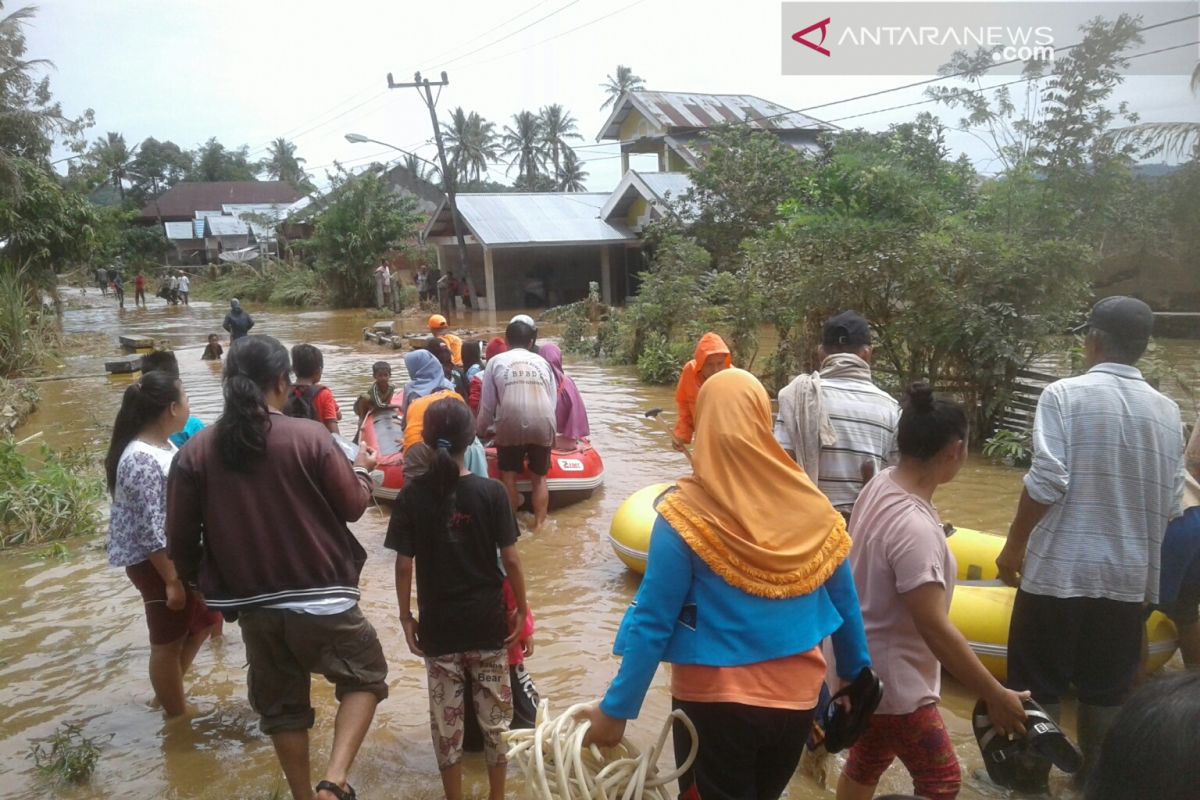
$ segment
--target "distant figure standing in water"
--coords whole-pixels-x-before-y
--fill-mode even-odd
[[[202,356],[202,360],[219,360],[223,357],[224,350],[218,339],[217,333],[209,334],[207,344]]]
[[[255,323],[251,316],[243,310],[238,299],[234,298],[230,302],[231,310],[226,316],[222,327],[230,333],[230,341],[231,345],[239,339],[247,335]]]
[[[291,366],[286,348],[271,336],[250,336],[229,348],[224,375],[225,406],[220,419],[189,442],[176,460],[168,486],[167,534],[170,553],[184,579],[197,579],[210,605],[238,621],[247,653],[249,702],[261,716],[261,729],[271,737],[294,800],[344,800],[355,796],[347,776],[380,701],[388,696],[387,665],[376,633],[359,608],[359,576],[368,555],[346,525],[360,518],[371,500],[370,470],[376,465],[374,450],[363,445],[352,465],[323,426],[313,420],[284,417],[280,411],[287,401]],[[309,735],[315,716],[310,697],[311,674],[320,674],[333,684],[339,704],[330,757],[320,784],[311,785]]]
[[[105,461],[107,485],[112,501],[106,548],[110,566],[122,568],[142,596],[150,642],[149,674],[157,702],[168,716],[180,716],[187,711],[183,678],[218,617],[208,611],[202,598],[180,578],[166,548],[167,476],[177,449],[169,438],[183,429],[189,414],[188,398],[178,378],[166,371],[147,372],[125,390]]]

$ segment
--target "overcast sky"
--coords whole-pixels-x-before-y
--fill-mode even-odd
[[[790,108],[804,108],[903,84],[913,79],[893,76],[818,79],[780,75],[780,3],[773,0],[443,0],[427,3],[398,0],[168,0],[43,0],[28,34],[30,57],[53,60],[52,90],[69,114],[94,108],[96,123],[88,138],[119,130],[131,146],[150,135],[191,148],[214,136],[227,146],[248,145],[257,160],[277,135],[293,140],[320,184],[334,159],[352,167],[396,156],[375,144],[348,144],[343,135],[352,131],[436,158],[428,113],[413,89],[386,90],[386,73],[407,81],[417,68],[433,79],[444,69],[451,79],[437,106],[444,119],[458,105],[496,121],[499,131],[516,111],[560,102],[578,118],[590,190],[607,191],[618,183],[620,162],[615,144],[594,145],[607,112],[598,110],[605,97],[599,85],[618,63],[630,65],[651,90],[754,94]],[[1130,77],[1118,95],[1147,121],[1200,120],[1200,105],[1183,77]],[[829,121],[921,100],[921,88],[826,107],[811,114]],[[858,117],[839,124],[881,129],[936,107],[927,105]],[[982,172],[996,170],[985,148],[971,135],[952,133],[949,144],[967,153]],[[944,121],[957,126],[957,114],[941,111]],[[503,180],[503,165],[493,175]]]

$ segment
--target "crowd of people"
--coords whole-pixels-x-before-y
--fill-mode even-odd
[[[1191,674],[1149,684],[1141,694],[1161,717],[1132,702],[1147,608],[1163,608],[1178,625],[1185,666],[1200,667],[1200,435],[1186,447],[1179,407],[1148,384],[1136,367],[1153,331],[1149,307],[1128,297],[1098,302],[1084,327],[1087,373],[1048,386],[1034,415],[1033,458],[998,567],[1002,581],[1017,587],[1009,644],[1009,678],[1002,686],[984,667],[948,617],[957,569],[933,496],[963,468],[970,436],[966,410],[919,382],[898,401],[874,384],[869,321],[849,310],[824,323],[817,372],[800,375],[780,392],[777,413],[760,381],[735,365],[720,336],[706,333],[679,379],[674,446],[689,451],[692,471],[658,499],[646,574],[615,638],[621,666],[602,700],[590,707],[588,743],[614,746],[638,713],[660,662],[669,662],[672,704],[686,712],[698,733],[698,756],[679,782],[683,798],[778,798],[807,750],[850,747],[837,789],[838,800],[872,798],[884,771],[899,757],[921,798],[949,800],[961,791],[961,768],[939,709],[943,668],[982,702],[974,724],[1020,765],[1020,788],[1046,791],[1051,765],[1064,766],[1042,742],[1066,740],[1057,723],[1069,686],[1078,696],[1079,781],[1089,800],[1135,797],[1129,786],[1156,785],[1155,799],[1182,800],[1200,784],[1195,753],[1200,686]],[[365,552],[349,528],[370,503],[376,454],[365,442],[348,451],[340,440],[341,408],[322,379],[323,354],[310,343],[288,349],[270,336],[253,335],[235,299],[225,329],[240,332],[224,355],[224,409],[215,424],[203,429],[191,414],[173,355],[157,353],[124,395],[105,465],[113,504],[107,553],[143,596],[151,647],[149,673],[157,701],[169,716],[185,713],[184,677],[199,647],[227,621],[237,621],[246,645],[249,696],[297,800],[354,798],[347,776],[388,687],[387,657],[357,602]],[[519,551],[517,475],[529,473],[533,530],[547,519],[550,451],[590,435],[586,409],[555,345],[538,342],[535,322],[521,314],[485,346],[452,335],[444,315],[433,315],[426,347],[405,354],[406,383],[393,386],[391,364],[377,361],[355,415],[394,414],[402,418],[405,484],[392,509],[385,544],[396,553],[395,592],[406,645],[426,665],[431,735],[446,798],[462,797],[462,759],[473,737],[486,756],[490,797],[504,797],[506,765],[501,733],[510,726],[530,726],[537,695],[522,662],[533,653],[533,623]],[[339,706],[329,760],[314,790],[309,759],[310,675],[333,682]],[[501,481],[489,480],[483,439],[496,446]],[[691,742],[677,725],[676,758],[682,764]],[[1152,753],[1142,737],[1181,738]],[[1135,758],[1163,764],[1153,776]]]

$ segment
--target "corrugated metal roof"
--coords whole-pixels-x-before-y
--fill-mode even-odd
[[[593,244],[636,240],[636,236],[624,226],[611,224],[600,219],[600,210],[610,196],[606,193],[468,193],[456,195],[459,211],[471,232],[481,243],[491,248],[522,245]],[[448,209],[444,203],[425,228],[425,236],[452,236]]]
[[[672,211],[676,211],[685,217],[692,216],[693,210],[689,207],[680,207],[679,200],[694,185],[686,173],[665,172],[645,173],[629,170],[610,196],[601,210],[601,216],[607,220],[623,219],[638,198],[642,199],[651,205],[661,214],[668,210],[664,201],[669,200]]]
[[[596,140],[618,139],[620,126],[632,111],[636,110],[649,120],[662,128],[663,132],[712,128],[726,124],[747,122],[753,127],[770,130],[838,130],[836,126],[752,95],[706,94],[648,91],[636,91],[623,94],[602,129]]]
[[[287,181],[228,181],[224,182],[181,182],[167,190],[154,201],[149,202],[141,212],[141,218],[154,220],[158,218],[178,220],[194,218],[197,210],[220,209],[223,204],[232,203],[244,204],[249,203],[292,203],[304,195]]]
[[[249,228],[245,222],[233,216],[218,216],[207,216],[206,221],[207,228],[206,235],[213,236],[235,236],[248,234]]]
[[[199,237],[195,236],[192,223],[188,222],[164,222],[165,235],[170,240],[191,240]]]
[[[225,212],[219,208],[218,209],[208,210],[196,210],[194,213],[194,219],[203,219],[210,216],[222,216]]]
[[[198,218],[192,221],[193,237],[200,239],[204,238],[205,232],[205,218]]]

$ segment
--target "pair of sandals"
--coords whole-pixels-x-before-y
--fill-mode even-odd
[[[356,800],[357,796],[352,786],[348,784],[345,790],[333,782],[323,780],[316,785],[315,790],[318,794],[323,791],[331,793],[338,800]]]
[[[986,701],[979,699],[972,713],[972,727],[981,751],[988,776],[998,786],[1023,792],[1045,792],[1048,787],[1049,764],[1069,774],[1079,773],[1083,766],[1083,756],[1058,725],[1040,705],[1031,699],[1023,700],[1026,716],[1026,734],[1022,737],[1011,739],[999,735],[989,718]]]

